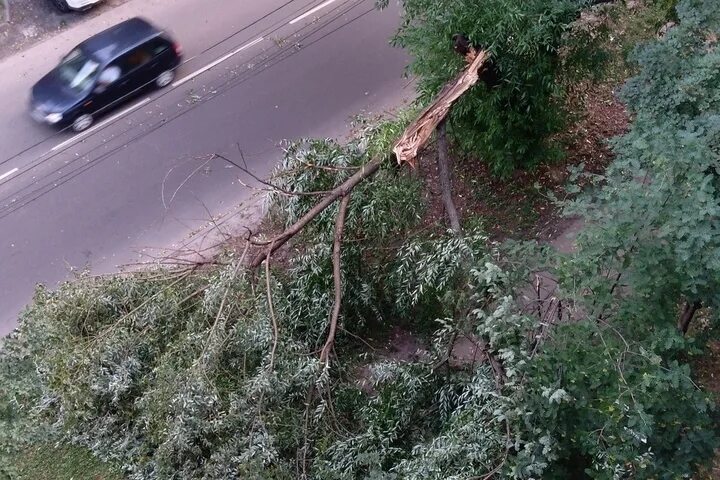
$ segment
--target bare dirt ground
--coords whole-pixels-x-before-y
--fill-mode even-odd
[[[125,2],[127,0],[107,0],[100,5],[86,12],[76,13],[60,13],[50,0],[0,0],[0,59],[18,52],[37,42],[50,37],[59,33],[68,27],[98,15]]]

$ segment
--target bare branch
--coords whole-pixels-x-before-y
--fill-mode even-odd
[[[177,187],[172,194],[168,202],[165,201],[165,183],[170,174],[174,169],[176,167],[172,167],[166,174],[162,182],[161,191],[161,199],[165,210],[168,210],[174,199],[177,194],[184,185],[199,171],[207,166],[212,160],[214,156],[210,156],[205,162],[193,170]]]
[[[246,167],[240,165],[221,154],[215,153],[214,156],[226,161],[251,177],[256,181],[267,187],[268,188],[259,188],[250,186],[238,178],[238,181],[245,187],[261,191],[264,191],[280,193],[287,196],[312,196],[325,195],[331,192],[327,191],[299,192],[287,190],[259,177],[253,173]]]
[[[342,296],[341,271],[341,248],[342,238],[350,195],[348,194],[343,197],[341,201],[336,223],[333,247],[333,268],[334,290],[335,299],[330,319],[330,326],[328,335],[324,346],[320,355],[320,362],[327,366],[330,352],[334,344],[334,342],[341,305]]]
[[[266,262],[265,265],[266,287],[266,291],[272,325],[273,337],[273,344],[271,352],[269,368],[271,372],[274,368],[274,364],[278,340],[278,326],[274,310],[270,285],[270,276],[269,261],[272,249],[272,243],[268,249]]]

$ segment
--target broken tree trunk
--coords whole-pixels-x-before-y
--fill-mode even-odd
[[[438,124],[445,119],[453,103],[464,93],[478,81],[479,77],[478,73],[488,56],[484,50],[474,56],[470,55],[467,60],[472,60],[466,68],[438,94],[436,98],[404,132],[400,139],[396,143],[393,149],[399,164],[408,163],[414,167],[415,158],[418,152],[427,142]],[[269,249],[258,253],[250,263],[250,268],[256,268],[267,258],[301,230],[320,213],[338,199],[345,196],[356,186],[364,180],[376,173],[384,159],[378,156],[366,164],[361,169],[321,199],[313,208],[294,224],[279,235],[270,240],[262,242],[254,241],[255,244],[270,245]]]
[[[489,55],[486,51],[479,51],[474,57],[470,55],[467,59],[472,59],[468,67],[453,80],[446,85],[434,100],[405,131],[401,137],[396,143],[393,149],[399,164],[408,163],[411,167],[415,168],[415,160],[419,151],[427,142],[439,124],[446,118],[453,103],[459,98],[471,87],[477,83],[480,71]]]
[[[698,301],[691,304],[690,302],[686,301],[684,306],[683,311],[678,321],[678,328],[683,335],[687,333],[690,324],[696,312],[701,307],[702,303]]]
[[[437,160],[442,197],[442,199],[451,228],[456,235],[461,234],[461,228],[458,213],[453,200],[448,158],[449,156],[449,150],[446,132],[446,121],[444,118],[437,127],[437,139],[438,145]]]

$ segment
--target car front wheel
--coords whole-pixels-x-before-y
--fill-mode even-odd
[[[166,87],[172,82],[175,77],[175,70],[168,70],[161,73],[157,77],[155,82],[158,88],[162,88]]]
[[[72,129],[76,132],[81,132],[85,130],[91,126],[94,120],[91,114],[82,114],[75,119],[72,124]]]

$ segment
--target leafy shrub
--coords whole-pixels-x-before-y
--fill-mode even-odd
[[[598,326],[595,322],[585,321],[578,324],[559,327],[538,358],[529,367],[523,405],[524,416],[531,431],[545,431],[547,436],[536,449],[551,450],[545,456],[549,461],[543,477],[549,479],[582,478],[605,479],[623,478],[652,479],[689,478],[698,464],[707,462],[718,444],[712,417],[713,406],[709,394],[699,391],[692,379],[689,366],[676,360],[685,342],[673,331],[659,331],[640,341],[628,341],[617,327]]]
[[[715,446],[708,399],[696,389],[682,360],[684,339],[662,331],[638,339],[622,319],[599,325],[594,317],[555,329],[547,342],[536,344],[543,320],[527,313],[518,299],[529,271],[516,258],[475,247],[455,272],[459,281],[433,285],[435,276],[418,275],[447,265],[443,255],[428,255],[429,263],[407,262],[400,278],[419,278],[415,283],[400,282],[387,294],[407,297],[409,292],[429,292],[421,300],[444,314],[426,352],[417,360],[401,363],[386,359],[369,360],[344,347],[330,369],[317,364],[313,352],[317,343],[307,329],[296,331],[308,317],[290,317],[285,288],[302,290],[302,285],[270,283],[280,335],[274,355],[266,291],[254,289],[235,258],[211,273],[134,275],[112,279],[81,279],[52,292],[40,292],[15,335],[7,340],[8,349],[0,364],[7,373],[32,364],[36,373],[19,380],[3,376],[3,384],[32,381],[30,395],[14,397],[23,410],[39,412],[31,418],[58,437],[89,447],[98,457],[120,461],[131,478],[297,478],[304,470],[312,478],[338,479],[359,478],[463,478],[495,471],[504,478],[568,478],[570,464],[583,466],[589,478],[610,478],[629,470],[639,478],[672,478],[689,473]],[[477,362],[448,364],[448,353],[457,334],[473,340],[480,348]],[[456,244],[447,237],[423,245],[428,252],[441,252]],[[368,367],[371,390],[358,386],[356,367]],[[502,372],[482,360],[490,354],[499,362]],[[471,245],[478,239],[472,235],[457,244]]]

